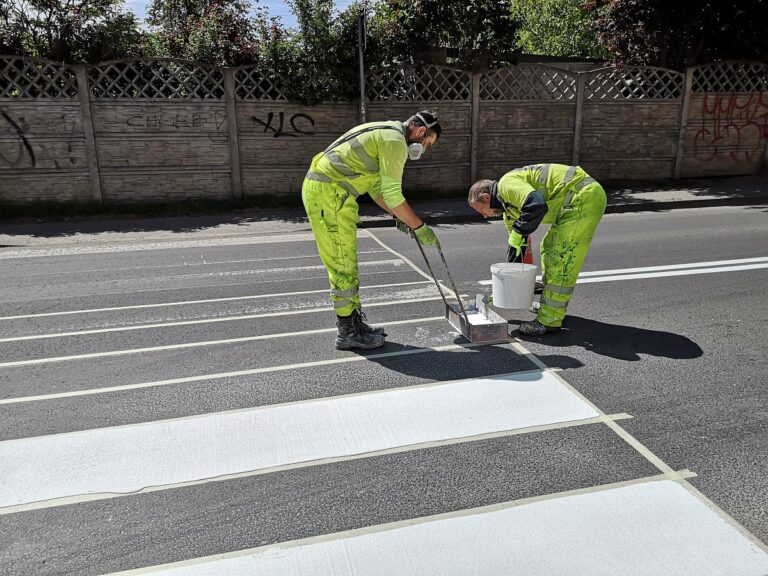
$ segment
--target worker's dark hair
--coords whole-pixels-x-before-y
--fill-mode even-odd
[[[422,126],[428,127],[427,133],[434,132],[439,139],[442,129],[437,117],[437,113],[432,111],[424,110],[412,116],[404,123],[410,128]]]
[[[480,201],[480,196],[485,193],[490,194],[493,188],[494,181],[489,179],[483,179],[474,183],[469,190],[468,199],[468,204],[472,205]]]

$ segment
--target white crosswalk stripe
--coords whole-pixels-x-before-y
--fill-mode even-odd
[[[523,574],[556,574],[567,568],[568,574],[618,574],[634,576],[653,574],[674,574],[763,576],[768,563],[757,548],[677,483],[661,479],[622,486],[608,486],[592,492],[560,495],[531,502],[511,503],[390,526],[243,551],[234,554],[124,573],[120,576],[154,575],[173,576],[213,576],[257,574],[264,576],[297,576],[305,574],[332,574],[340,576],[385,576],[393,574],[420,574],[506,576],[511,572]],[[639,535],[633,527],[640,522],[646,529]]]
[[[310,401],[167,421],[0,442],[0,459],[5,468],[0,514],[18,510],[18,506],[44,501],[60,504],[68,497],[139,492],[149,486],[170,486],[206,479],[356,455],[551,424],[594,418],[599,414],[546,372],[537,371]]]

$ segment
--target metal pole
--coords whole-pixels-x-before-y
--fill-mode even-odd
[[[467,325],[470,326],[467,313],[460,295],[454,282],[440,246],[438,242],[436,246],[438,252],[441,258],[452,287],[454,294]],[[413,231],[410,232],[416,243],[422,255],[444,302],[447,308],[449,305],[442,291],[439,281],[434,273],[423,247]]]
[[[358,19],[358,44],[359,66],[360,96],[360,108],[359,112],[360,116],[360,123],[366,123],[365,92],[365,82],[364,59],[363,53],[364,37],[365,13],[365,9],[364,5],[361,9]]]

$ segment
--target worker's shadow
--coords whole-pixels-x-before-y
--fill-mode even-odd
[[[512,348],[507,344],[468,346],[469,342],[461,336],[453,341],[463,347],[446,350],[441,350],[389,342],[384,347],[373,350],[357,352],[361,355],[387,369],[404,374],[432,381],[446,381],[489,376],[495,374],[504,374],[539,369],[525,354]],[[548,359],[560,368],[577,368],[584,365],[579,360],[566,356],[553,356]]]
[[[517,331],[512,331],[512,336],[518,336],[523,341],[539,342],[547,346],[558,347],[579,346],[591,352],[620,360],[637,361],[641,359],[641,355],[654,356],[675,359],[691,359],[701,357],[704,352],[697,344],[685,336],[673,333],[615,324],[611,324],[569,315],[564,321],[563,330],[540,337],[519,336]],[[547,357],[541,357],[550,365],[557,366]]]

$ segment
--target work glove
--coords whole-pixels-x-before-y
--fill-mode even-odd
[[[429,245],[438,246],[440,245],[436,235],[432,229],[424,223],[417,228],[413,230],[419,242],[423,245]]]
[[[406,225],[403,221],[396,217],[395,217],[397,229],[402,232],[408,234],[410,234],[411,230],[409,226]]]
[[[508,253],[508,262],[513,262],[521,259],[524,252],[525,244],[525,237],[515,231],[512,231],[509,236],[508,242],[509,246]]]

